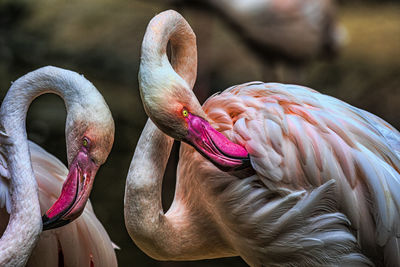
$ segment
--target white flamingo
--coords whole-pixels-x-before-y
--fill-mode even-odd
[[[112,243],[105,230],[97,219],[89,202],[85,208],[97,170],[105,161],[111,149],[114,136],[114,124],[110,111],[102,96],[90,82],[77,73],[54,67],[45,67],[29,73],[15,81],[10,88],[1,106],[0,117],[0,205],[4,208],[0,210],[0,229],[3,234],[0,240],[0,266],[43,266],[117,266],[116,259]],[[66,136],[69,170],[57,159],[35,144],[27,140],[25,124],[27,110],[34,98],[45,93],[55,93],[63,98],[68,112],[66,124]],[[67,224],[65,227],[44,232],[39,238],[42,228],[41,210],[46,211],[52,203],[54,203],[43,217],[43,229],[50,229]],[[75,220],[82,213],[81,217]],[[61,195],[57,198],[61,190]]]
[[[351,266],[378,265],[395,266],[399,264],[400,208],[400,136],[398,131],[378,117],[338,100],[302,86],[255,82],[234,86],[212,97],[201,107],[191,90],[196,76],[196,56],[195,36],[187,22],[175,11],[166,11],[156,16],[149,24],[143,41],[139,79],[141,95],[145,110],[153,122],[148,121],[138,143],[127,178],[125,197],[125,223],[131,237],[139,247],[149,255],[159,260],[190,260],[240,255],[251,266],[313,266],[330,265]],[[157,127],[174,139],[182,141],[174,201],[167,213],[163,213],[161,202],[161,186],[163,174],[173,140],[159,131]],[[169,40],[172,49],[171,66],[165,52]]]

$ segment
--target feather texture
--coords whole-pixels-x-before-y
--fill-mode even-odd
[[[160,86],[156,86],[172,69],[193,73],[196,56],[195,45],[186,41],[182,33],[186,32],[191,42],[195,39],[189,25],[178,13],[170,10],[160,13],[149,24],[143,42],[139,84],[145,109],[150,118],[140,138],[128,176],[125,197],[125,219],[130,235],[145,252],[157,259],[170,260],[190,260],[238,255],[253,266],[345,266],[398,265],[399,260],[400,168],[399,157],[400,133],[391,126],[375,116],[336,99],[302,86],[255,82],[234,86],[208,99],[202,108],[187,84],[194,84],[194,76],[181,75],[187,85],[168,80]],[[183,107],[193,114],[206,119],[231,142],[244,146],[249,155],[252,168],[229,172],[221,171],[226,167],[185,136],[191,133],[186,120],[175,112]],[[171,146],[171,140],[155,129],[155,125],[168,136],[188,143],[182,143],[177,171],[177,183],[174,201],[165,215],[161,203],[161,181]],[[181,62],[173,59],[169,66],[165,50],[169,38],[173,51],[192,46],[191,53],[186,53]],[[165,101],[157,103],[151,100],[157,97]],[[191,58],[193,62],[178,64]],[[158,114],[168,114],[168,120]],[[160,60],[167,65],[160,67]]]
[[[214,122],[213,126],[232,140],[245,146],[250,154],[252,165],[260,181],[269,189],[283,187],[292,190],[305,190],[319,187],[332,179],[336,181],[337,187],[336,192],[339,209],[350,219],[351,225],[358,233],[363,249],[384,247],[385,262],[397,262],[400,254],[397,238],[400,234],[400,164],[399,160],[400,136],[399,132],[383,120],[365,111],[358,109],[330,96],[324,95],[306,87],[273,83],[253,82],[232,87],[208,100],[203,107],[210,120]],[[238,111],[231,107],[241,107]]]

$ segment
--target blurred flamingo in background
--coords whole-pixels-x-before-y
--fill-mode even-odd
[[[330,265],[351,266],[378,265],[395,266],[399,264],[400,208],[400,134],[391,125],[370,113],[306,87],[273,83],[252,82],[232,87],[212,97],[201,107],[191,89],[195,82],[197,58],[195,36],[187,22],[175,11],[166,11],[156,16],[149,24],[143,41],[139,79],[141,95],[145,110],[151,119],[147,123],[140,138],[128,173],[125,195],[125,223],[131,237],[139,247],[149,255],[159,260],[192,260],[240,255],[251,266],[311,266]],[[173,139],[165,135],[157,128],[177,140],[182,141],[174,202],[164,215],[161,203],[161,183]],[[167,42],[171,42],[171,66],[166,55]]]
[[[234,0],[169,0],[172,4],[182,11],[185,7],[201,8],[217,15],[222,21],[226,23],[237,36],[261,61],[265,69],[263,74],[265,79],[271,79],[271,73],[275,73],[273,79],[288,80],[299,80],[301,72],[301,66],[318,58],[332,58],[340,51],[346,39],[346,32],[343,26],[338,23],[336,16],[336,6],[334,0],[252,0],[248,1]],[[280,63],[284,63],[284,68],[280,68]],[[203,30],[199,26],[200,34]]]
[[[0,266],[7,266],[51,266],[117,266],[116,258],[112,243],[105,230],[96,217],[90,203],[85,208],[97,170],[105,161],[111,149],[114,136],[114,124],[110,111],[102,96],[93,85],[82,76],[74,72],[52,67],[45,67],[29,73],[15,81],[10,88],[1,106],[0,113],[0,193],[0,230],[2,234],[0,241]],[[68,113],[66,124],[66,134],[69,170],[56,158],[35,144],[28,141],[25,126],[26,113],[31,102],[38,96],[45,93],[55,93],[64,99]],[[69,224],[65,227],[40,234],[42,229],[42,221],[40,214],[48,209],[43,218],[43,230],[50,229]],[[75,220],[83,212],[82,216]],[[60,190],[61,194],[57,200]]]

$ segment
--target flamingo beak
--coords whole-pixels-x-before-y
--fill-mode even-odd
[[[43,224],[43,230],[47,230],[60,227],[67,224],[77,218],[83,211],[90,194],[96,173],[99,167],[91,160],[85,147],[82,147],[70,165],[69,173],[63,185],[60,197],[57,200],[43,216],[42,218]]]
[[[240,145],[234,143],[227,138],[222,134],[214,129],[205,119],[189,113],[186,119],[188,126],[188,132],[184,141],[191,145],[200,153],[209,160],[216,166],[223,171],[234,171],[244,169],[250,166],[250,160],[249,155],[245,148]]]

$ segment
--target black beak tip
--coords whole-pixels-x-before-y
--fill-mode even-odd
[[[46,214],[42,216],[43,231],[54,229],[65,225],[69,223],[71,221],[69,220],[60,219],[59,216],[55,216],[55,217],[50,219]]]

